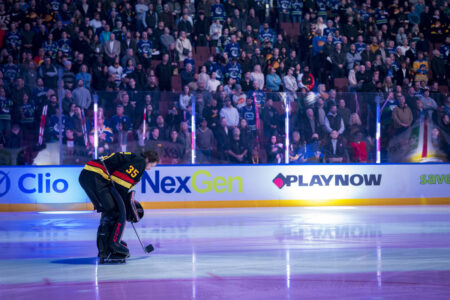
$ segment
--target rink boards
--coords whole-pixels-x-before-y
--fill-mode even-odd
[[[140,183],[135,187],[137,199],[148,209],[250,207],[314,206],[361,205],[436,205],[450,204],[450,164],[389,164],[385,165],[365,164],[322,165],[250,165],[234,166],[226,165],[210,165],[160,166],[144,174]],[[92,206],[78,182],[78,177],[82,167],[77,166],[30,167],[0,167],[0,211],[88,210],[92,210]]]

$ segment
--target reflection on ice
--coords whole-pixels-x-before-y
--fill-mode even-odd
[[[121,297],[164,299],[267,299],[329,299],[331,295],[338,299],[375,298],[399,298],[444,299],[450,294],[450,207],[408,207],[269,208],[247,209],[146,211],[144,219],[137,225],[143,238],[157,247],[149,256],[141,256],[142,250],[133,232],[127,229],[124,236],[132,255],[124,266],[106,266],[97,264],[95,239],[99,216],[95,214],[62,214],[12,213],[0,214],[0,299],[18,298],[79,299],[80,296],[97,299]]]

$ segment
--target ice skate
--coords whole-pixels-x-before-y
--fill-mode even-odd
[[[109,255],[100,257],[99,260],[99,264],[121,264],[126,263],[126,258],[130,257],[128,256],[130,255],[125,255],[114,253],[110,253]]]

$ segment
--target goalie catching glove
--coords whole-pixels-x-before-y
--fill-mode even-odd
[[[136,223],[140,221],[140,219],[142,219],[144,215],[144,210],[142,206],[134,197],[134,191],[132,191],[128,194],[129,196],[126,202],[125,200],[126,212],[126,220],[132,223]]]

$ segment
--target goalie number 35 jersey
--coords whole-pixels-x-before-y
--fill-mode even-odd
[[[103,161],[117,188],[122,191],[126,190],[126,192],[138,183],[145,171],[146,163],[143,157],[130,152],[117,152],[107,156],[104,156],[99,159],[90,161],[85,165],[84,169],[98,174],[108,181],[109,181],[109,177],[101,160]]]

